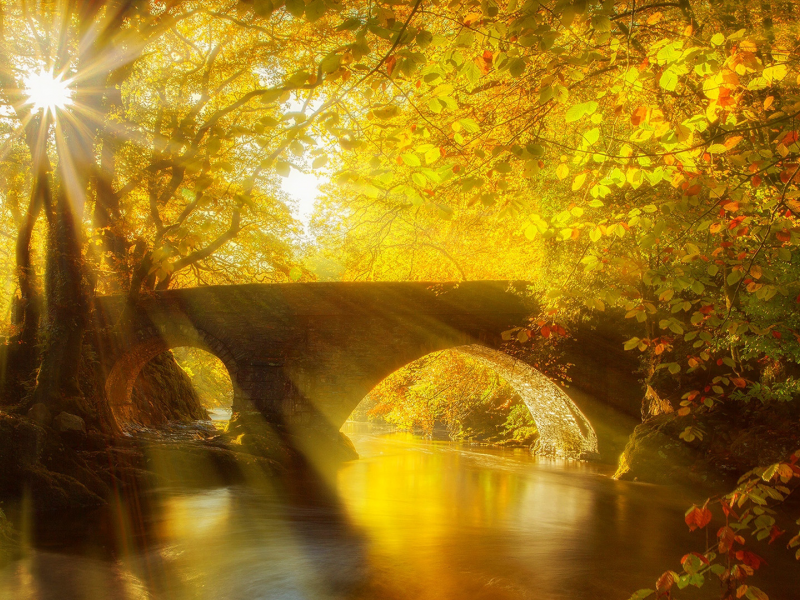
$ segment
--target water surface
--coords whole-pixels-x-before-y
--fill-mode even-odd
[[[678,569],[681,555],[702,547],[705,537],[688,533],[682,521],[691,494],[648,485],[612,481],[609,466],[537,460],[524,450],[510,450],[422,440],[409,434],[376,432],[360,423],[345,426],[362,458],[334,470],[307,473],[280,484],[259,479],[254,486],[195,490],[164,489],[138,504],[126,504],[94,515],[41,524],[39,533],[28,533],[27,556],[0,570],[0,599],[55,599],[268,599],[307,600],[352,599],[445,600],[582,600],[627,599],[633,590],[651,585],[664,569]],[[783,560],[762,584],[775,600],[797,600],[797,564]],[[688,598],[714,598],[718,588],[710,582],[702,591],[688,594]]]

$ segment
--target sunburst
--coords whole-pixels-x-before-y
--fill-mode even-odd
[[[63,78],[63,74],[57,76],[51,71],[45,70],[30,73],[24,80],[26,94],[34,112],[41,110],[48,111],[55,114],[57,110],[64,109],[73,103],[73,92],[70,86],[71,80]]]

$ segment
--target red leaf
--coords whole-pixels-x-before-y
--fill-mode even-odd
[[[546,325],[545,325],[541,327],[541,333],[545,338],[549,338],[551,333],[551,328]]]
[[[391,76],[392,73],[396,65],[397,59],[394,55],[390,57],[385,61],[385,62],[387,69],[387,73]]]
[[[760,567],[762,563],[766,564],[765,560],[759,556],[751,552],[743,550],[739,550],[741,551],[737,551],[735,555],[737,560],[739,560],[744,564],[751,567],[756,570]]]
[[[744,388],[748,385],[745,379],[738,377],[731,380],[734,385],[739,388]]]
[[[736,537],[734,531],[728,526],[724,526],[716,533],[719,540],[718,548],[720,553],[724,554],[730,552]]]
[[[710,510],[704,507],[699,510],[699,515],[697,521],[698,527],[703,528],[707,526],[711,522],[712,514]]]
[[[723,512],[726,516],[728,516],[732,515],[737,519],[739,518],[735,511],[733,509],[731,505],[724,501],[723,502],[722,500],[721,505]]]
[[[634,126],[638,126],[646,120],[648,110],[646,106],[641,106],[634,110],[631,116],[631,124]]]
[[[785,531],[778,528],[777,526],[773,525],[771,529],[769,541],[770,545],[771,544],[778,538],[785,533]]]
[[[670,571],[665,571],[661,576],[656,583],[656,587],[657,591],[661,592],[669,590],[674,584],[674,579]]]
[[[712,512],[705,507],[701,508],[694,506],[685,514],[685,521],[691,531],[695,531],[693,530],[706,527],[710,522],[712,518]]]
[[[695,556],[703,563],[707,565],[709,564],[709,560],[703,555],[697,552],[690,552],[682,557],[681,562],[682,566],[690,556]]]
[[[781,339],[781,337],[782,337],[780,332],[776,330],[772,330],[771,333],[772,336],[777,339]]]
[[[792,144],[798,140],[798,131],[792,131],[787,133],[785,137],[782,139],[782,143],[787,146]]]
[[[753,188],[755,188],[759,187],[762,181],[761,177],[757,175],[754,175],[751,179],[751,184]]]

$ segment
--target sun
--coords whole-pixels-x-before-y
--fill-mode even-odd
[[[57,109],[63,109],[73,103],[71,86],[71,80],[64,80],[62,75],[57,76],[51,71],[31,72],[24,80],[28,103],[33,105],[33,111],[38,112],[41,108],[54,114]]]

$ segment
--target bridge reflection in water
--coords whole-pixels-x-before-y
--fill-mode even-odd
[[[678,565],[681,555],[703,543],[681,526],[684,508],[697,498],[678,490],[612,481],[606,468],[595,464],[536,459],[527,452],[473,447],[457,443],[425,441],[407,434],[378,434],[349,423],[346,428],[363,458],[331,472],[299,474],[278,489],[227,487],[206,491],[162,489],[148,509],[129,507],[82,520],[62,519],[48,527],[51,537],[41,549],[29,548],[25,558],[0,569],[1,600],[72,599],[244,600],[259,599],[337,600],[529,600],[589,600],[626,598],[636,589],[651,585],[663,570]],[[761,569],[752,583],[770,591],[771,599],[795,599],[795,565],[768,555],[769,566]],[[69,547],[52,538],[60,528]]]
[[[627,490],[615,499],[610,496],[609,481],[590,467],[536,461],[523,452],[471,449],[459,444],[421,441],[408,434],[375,435],[348,429],[363,458],[319,479],[312,475],[292,482],[285,491],[261,493],[236,487],[191,493],[165,490],[148,514],[120,511],[113,518],[127,522],[115,558],[87,539],[67,554],[40,551],[0,572],[0,596],[22,600],[43,597],[128,599],[161,598],[170,600],[264,598],[405,600],[567,598],[574,600],[619,597],[647,580],[640,550],[651,547],[650,575],[655,576],[666,540],[659,540],[659,528],[668,519],[680,518],[679,505],[669,507]],[[624,563],[642,574],[611,578],[602,575],[605,570],[616,572]],[[646,526],[629,539],[614,530],[622,524],[624,530]],[[601,589],[618,595],[596,595]]]

